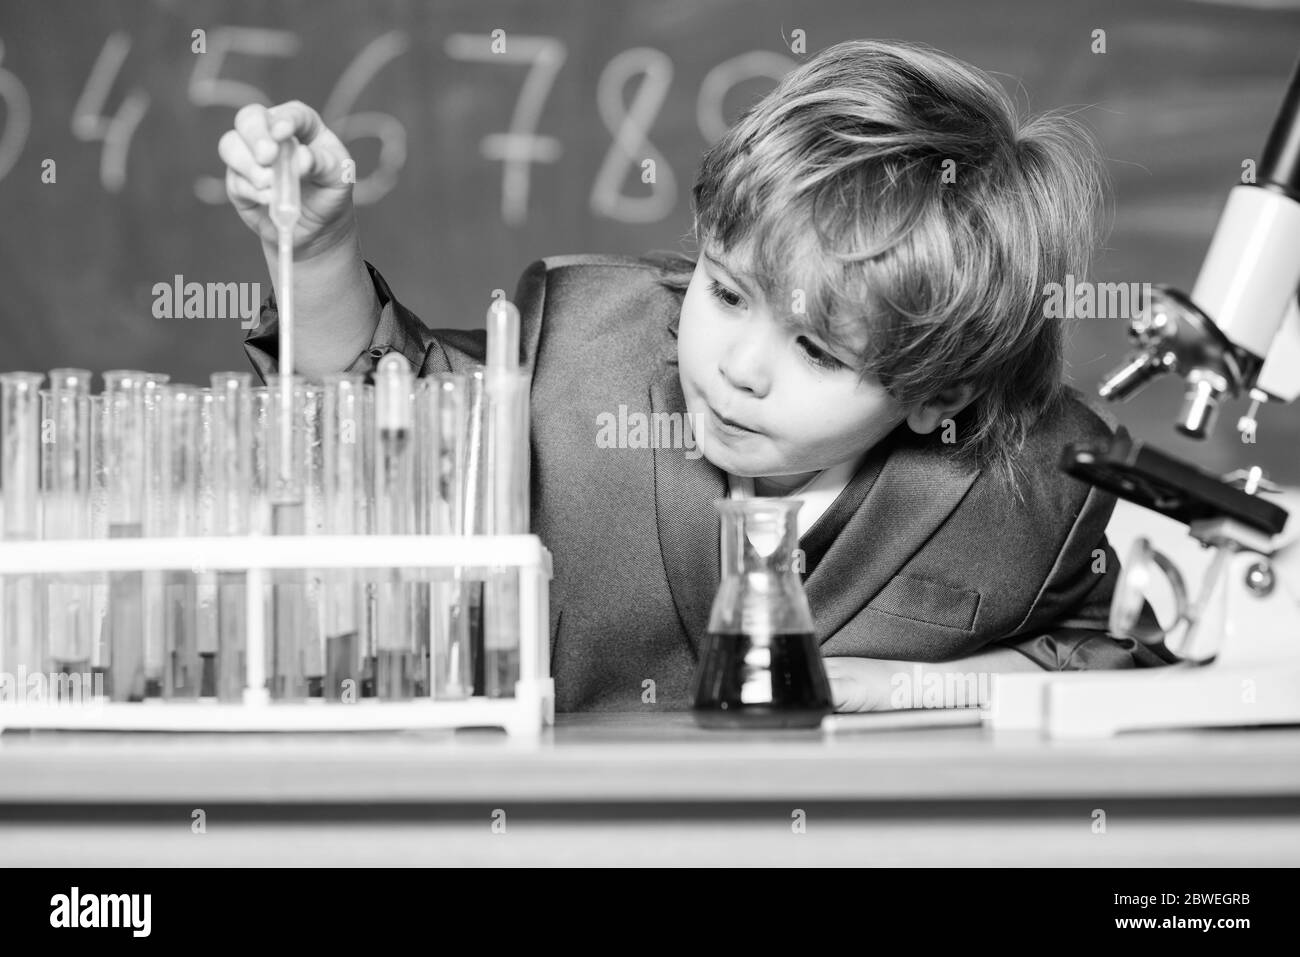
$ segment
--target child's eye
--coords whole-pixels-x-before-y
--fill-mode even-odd
[[[808,361],[818,368],[832,370],[844,367],[841,362],[825,350],[804,336],[800,336],[797,341]]]
[[[725,306],[729,308],[736,308],[740,306],[743,301],[740,296],[733,291],[722,285],[716,280],[710,280],[708,289],[711,295]]]

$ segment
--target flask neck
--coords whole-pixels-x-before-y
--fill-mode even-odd
[[[764,574],[792,574],[798,546],[798,531],[796,517],[800,502],[788,500],[751,500],[720,503],[721,521],[721,573],[722,577]]]

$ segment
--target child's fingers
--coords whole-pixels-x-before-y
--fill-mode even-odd
[[[228,196],[235,205],[241,209],[246,208],[269,205],[271,197],[271,192],[269,188],[260,189],[255,186],[247,179],[241,176],[232,169],[228,167],[226,178],[226,188]]]
[[[236,130],[228,130],[221,138],[218,145],[218,152],[221,159],[232,172],[255,188],[267,188],[271,186],[274,174],[268,167],[260,165],[255,161],[246,141]]]
[[[235,115],[234,127],[249,149],[251,155],[259,165],[268,166],[273,162],[277,151],[277,146],[270,134],[266,108],[259,104],[250,104],[241,108]]]
[[[253,190],[268,189],[273,180],[272,167],[279,149],[278,142],[290,135],[298,136],[300,141],[294,157],[295,168],[300,178],[318,186],[337,186],[343,183],[343,156],[336,138],[328,133],[316,111],[296,100],[269,109],[256,104],[242,107],[235,116],[235,129],[224,135],[219,143],[219,154],[228,167],[248,182]]]
[[[856,712],[868,709],[868,703],[865,691],[860,682],[848,677],[829,676],[833,709],[837,712]]]
[[[316,185],[323,186],[339,186],[342,182],[342,164],[338,155],[318,141],[312,144],[300,144],[295,154],[295,167],[300,177]]]
[[[296,136],[301,143],[312,143],[325,127],[318,113],[313,109],[300,101],[295,100],[274,106],[267,111],[267,121],[271,137],[277,141],[282,141],[291,135]]]
[[[878,710],[884,706],[879,697],[881,692],[879,677],[876,672],[877,663],[866,659],[835,657],[824,658],[825,669],[830,686],[833,709],[837,712],[852,712]]]

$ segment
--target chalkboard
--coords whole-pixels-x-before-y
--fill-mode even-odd
[[[494,288],[511,290],[524,265],[543,254],[678,248],[690,225],[689,190],[701,153],[739,113],[797,61],[844,38],[897,37],[923,41],[999,74],[1028,110],[1076,106],[1111,157],[1115,227],[1095,275],[1101,280],[1167,282],[1190,288],[1227,191],[1260,148],[1300,45],[1300,11],[1281,3],[1233,5],[1150,0],[1125,3],[945,2],[646,2],[319,2],[6,0],[0,7],[0,342],[3,368],[132,367],[171,373],[175,381],[205,381],[211,371],[245,367],[239,319],[157,318],[154,287],[175,282],[270,284],[257,242],[225,202],[216,144],[240,104],[299,98],[317,107],[354,152],[363,247],[402,298],[432,326],[479,325]],[[1172,380],[1113,410],[1137,435],[1219,471],[1256,461],[1281,480],[1300,484],[1300,409],[1265,409],[1257,446],[1243,447],[1231,429],[1235,408],[1207,444],[1182,440],[1171,430],[1180,388]],[[1125,351],[1123,324],[1077,319],[1070,328],[1070,377],[1089,392]]]

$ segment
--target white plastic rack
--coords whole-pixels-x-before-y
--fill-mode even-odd
[[[137,571],[191,570],[195,572],[242,571],[247,574],[246,681],[243,703],[149,701],[133,703],[93,699],[83,702],[0,700],[0,728],[126,731],[253,732],[362,731],[499,727],[520,738],[535,738],[554,721],[554,688],[549,669],[549,609],[550,553],[535,535],[483,536],[285,536],[16,541],[0,541],[0,576]],[[514,697],[438,700],[426,698],[395,702],[362,699],[350,705],[314,699],[299,703],[271,701],[266,688],[266,619],[262,602],[269,571],[298,569],[327,570],[409,569],[413,580],[431,569],[460,569],[467,580],[517,569],[519,589],[519,674]]]

